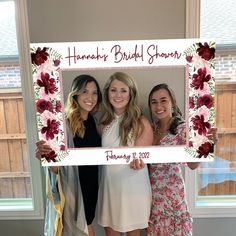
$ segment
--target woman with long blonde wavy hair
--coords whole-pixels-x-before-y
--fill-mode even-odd
[[[128,236],[140,236],[140,229],[147,228],[151,202],[151,191],[147,167],[145,166],[141,171],[135,171],[127,165],[108,165],[103,167],[99,191],[98,204],[98,223],[104,227],[107,236],[117,236],[122,233],[126,232]],[[104,99],[100,122],[102,137],[102,147],[137,146],[152,146],[152,129],[150,123],[143,115],[139,106],[138,95],[138,90],[134,79],[126,73],[121,72],[117,72],[111,75],[104,88]],[[138,207],[140,205],[143,207]]]

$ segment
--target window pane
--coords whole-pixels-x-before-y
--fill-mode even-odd
[[[15,58],[18,56],[17,40],[16,34],[15,13],[14,5],[14,1],[5,1],[1,2],[0,0],[0,36],[1,34],[0,41],[0,60],[4,60],[8,59]]]
[[[235,11],[236,13],[236,7],[235,0],[226,0],[228,1],[220,0],[201,0],[200,29],[200,37],[205,38],[210,38],[215,39],[217,44],[234,44],[236,47],[236,16]]]
[[[215,158],[214,162],[202,163],[198,171],[198,200],[200,205],[204,202],[219,204],[224,201],[224,206],[228,204],[236,206],[236,150],[235,146],[236,140],[236,83],[232,81],[233,82],[225,82],[217,83],[216,88],[215,104],[216,114],[216,125],[218,128],[219,136],[219,140],[216,146]]]
[[[31,174],[27,152],[25,127],[24,122],[24,116],[23,101],[21,89],[21,83],[19,62],[16,60],[18,56],[15,17],[15,10],[14,1],[8,1],[4,2],[0,2],[0,29],[1,33],[0,42],[0,151],[1,155],[0,162],[0,210],[32,209],[33,208],[32,203]],[[12,62],[12,57],[16,58],[14,62]]]
[[[215,106],[216,122],[216,126],[218,129],[219,140],[215,148],[215,158],[214,162],[202,163],[197,171],[196,180],[197,191],[196,206],[223,206],[227,207],[232,206],[236,206],[236,150],[235,148],[236,138],[236,73],[235,62],[236,58],[235,54],[228,50],[227,53],[221,54],[217,52],[215,60],[216,72],[215,76],[216,82]],[[225,1],[219,0],[201,0],[200,27],[200,36],[203,38],[210,38],[215,39],[217,44],[223,45],[230,44],[234,47],[236,46],[236,17],[235,13],[236,9],[236,5],[234,0]]]

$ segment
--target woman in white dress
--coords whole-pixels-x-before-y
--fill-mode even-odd
[[[136,171],[130,168],[129,165],[108,165],[103,167],[98,199],[98,223],[104,227],[107,236],[118,236],[122,232],[126,232],[128,236],[140,236],[140,230],[147,227],[150,212],[151,198],[151,191],[147,166],[144,166],[141,171]],[[104,109],[101,115],[102,147],[108,147],[131,146],[152,146],[153,136],[151,125],[148,120],[143,116],[138,103],[138,93],[136,84],[132,77],[122,72],[115,72],[109,79],[104,88]]]

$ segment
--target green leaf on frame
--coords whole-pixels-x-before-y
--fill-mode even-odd
[[[50,56],[51,59],[54,60],[58,59],[62,59],[62,55],[60,54],[55,50],[51,48],[48,48],[48,52]]]

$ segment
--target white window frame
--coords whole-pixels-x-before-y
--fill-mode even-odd
[[[43,200],[40,162],[35,158],[35,143],[37,139],[36,125],[36,121],[34,103],[34,93],[32,81],[31,62],[30,56],[29,39],[29,32],[27,10],[27,5],[26,0],[14,0],[15,2],[16,25],[18,44],[20,66],[20,70],[22,86],[23,101],[24,105],[25,125],[27,141],[27,148],[29,159],[31,174],[32,203],[33,208],[22,205],[21,207],[11,208],[0,209],[0,220],[27,219],[43,219],[44,215],[43,206]]]
[[[197,187],[196,178],[197,170],[190,170],[189,168],[185,168],[185,177],[186,191],[187,199],[189,207],[191,214],[194,218],[207,218],[232,217],[236,217],[236,207],[234,202],[234,206],[227,206],[229,207],[223,206],[208,206],[196,207],[196,199],[197,193],[196,189]],[[186,38],[199,38],[200,34],[200,0],[186,0]]]

